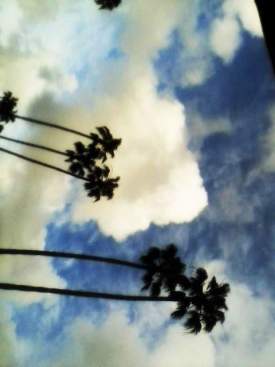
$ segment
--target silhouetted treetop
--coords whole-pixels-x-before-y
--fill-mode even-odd
[[[140,261],[149,268],[146,272],[143,277],[143,284],[142,290],[149,290],[151,295],[158,296],[161,292],[163,290],[170,293],[176,289],[176,287],[182,283],[184,277],[185,266],[177,255],[177,247],[173,244],[171,244],[162,249],[155,247],[150,248],[146,254],[140,257]]]
[[[10,91],[6,91],[8,92],[4,92],[4,94],[0,99],[0,123],[3,123],[14,122],[15,118],[16,110],[18,99],[14,97]],[[0,126],[0,133],[3,129],[3,126]]]
[[[185,317],[184,327],[190,332],[196,334],[202,330],[202,329],[207,332],[211,332],[217,323],[223,323],[225,320],[225,316],[224,311],[228,309],[225,300],[230,290],[230,286],[226,283],[217,283],[215,276],[206,284],[208,277],[206,270],[202,268],[198,268],[195,273],[190,279],[189,287],[186,287],[184,292],[178,291],[172,292],[170,296],[177,298],[177,309],[170,315],[174,319],[180,319]]]
[[[117,7],[121,4],[121,0],[95,0],[95,3],[100,6],[98,7],[101,9],[110,10],[110,11]]]
[[[84,186],[87,192],[88,197],[93,197],[95,202],[99,200],[103,196],[107,197],[109,200],[113,198],[113,193],[115,189],[119,186],[118,183],[121,177],[111,178],[108,177],[109,173],[109,168],[105,166],[102,168],[95,165],[94,169],[87,177],[89,181],[84,184]]]
[[[177,255],[177,248],[173,243],[164,248],[152,247],[140,258],[141,263],[148,267],[143,276],[143,285],[142,290],[149,290],[151,297],[161,296],[163,291],[173,298],[177,303],[177,309],[170,315],[174,319],[185,319],[184,326],[190,332],[196,334],[202,330],[210,332],[218,322],[223,323],[225,319],[224,311],[228,309],[225,300],[230,290],[229,284],[225,283],[218,283],[214,276],[207,284],[208,276],[207,271],[203,268],[198,268],[189,276],[185,274],[186,266]]]

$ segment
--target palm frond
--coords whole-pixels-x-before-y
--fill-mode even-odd
[[[201,331],[202,327],[202,326],[199,313],[195,311],[188,311],[187,316],[187,318],[184,324],[185,327],[190,333],[197,334]]]
[[[99,4],[99,8],[105,10],[110,10],[110,11],[119,6],[121,2],[121,0],[95,0],[95,2],[98,6]]]

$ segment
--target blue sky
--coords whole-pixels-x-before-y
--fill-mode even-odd
[[[169,320],[171,305],[147,304],[132,304],[46,296],[42,297],[1,292],[0,305],[2,317],[0,335],[5,342],[0,348],[2,359],[0,366],[81,366],[124,367],[140,365],[147,367],[190,367],[273,366],[272,354],[275,344],[274,321],[275,309],[273,245],[275,232],[273,226],[275,170],[274,150],[275,114],[275,84],[253,1],[209,1],[207,5],[202,1],[173,1],[169,4],[155,0],[149,5],[140,0],[133,4],[126,0],[114,13],[101,12],[88,0],[76,6],[72,0],[61,1],[58,10],[27,0],[21,2],[5,0],[0,8],[0,20],[11,12],[16,20],[4,29],[0,28],[0,59],[6,72],[4,77],[0,72],[0,90],[13,89],[20,99],[23,112],[87,131],[107,121],[114,134],[122,137],[121,153],[112,161],[112,172],[122,175],[121,186],[112,201],[95,204],[88,201],[79,183],[56,175],[1,156],[1,211],[7,215],[0,215],[0,247],[17,247],[80,252],[135,260],[152,245],[162,246],[172,242],[177,245],[181,256],[188,266],[204,266],[221,280],[230,282],[232,290],[228,303],[229,309],[225,325],[217,327],[211,335],[192,336],[185,333],[181,325]],[[2,257],[0,274],[3,281],[136,294],[140,288],[141,271],[75,262],[23,259]],[[7,128],[7,134],[64,147],[72,141],[50,133],[15,125]],[[33,22],[33,30],[28,29],[30,18]],[[19,41],[23,49],[16,48]]]

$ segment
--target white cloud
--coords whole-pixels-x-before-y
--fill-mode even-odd
[[[137,230],[146,229],[152,221],[161,225],[173,222],[191,221],[207,205],[207,199],[195,158],[188,150],[183,110],[177,102],[159,97],[156,91],[156,81],[152,68],[152,61],[159,50],[167,45],[171,33],[178,25],[182,40],[193,55],[193,60],[204,59],[206,50],[202,47],[204,36],[197,32],[197,19],[202,2],[196,0],[190,9],[190,3],[176,0],[160,3],[156,0],[150,2],[136,1],[132,4],[123,4],[117,13],[111,15],[97,10],[91,3],[76,4],[70,0],[41,6],[35,1],[12,2],[14,14],[18,14],[19,24],[11,28],[3,51],[0,84],[1,89],[12,89],[20,98],[20,109],[26,110],[35,97],[48,92],[59,102],[71,92],[79,103],[71,109],[69,105],[65,121],[63,105],[59,104],[54,113],[44,110],[55,120],[75,126],[75,122],[90,130],[91,119],[97,125],[108,124],[115,135],[123,137],[123,143],[113,164],[113,173],[121,175],[121,185],[113,201],[91,204],[83,197],[76,204],[72,218],[78,222],[95,219],[105,232],[121,239]],[[225,8],[225,23],[218,23],[225,33],[230,35],[226,49],[220,49],[226,42],[214,41],[215,51],[228,60],[232,58],[238,37],[232,30],[237,24],[235,18],[243,13],[243,8]],[[209,70],[207,61],[187,75],[191,84],[201,83]],[[124,58],[111,62],[106,61],[114,45],[124,51]],[[35,135],[37,140],[48,141],[52,137]],[[39,196],[42,188],[34,190],[32,184],[32,192]],[[21,178],[21,189],[25,186],[26,179]],[[82,99],[86,105],[84,110]],[[44,183],[48,181],[45,175]]]
[[[270,367],[273,365],[272,352],[271,352],[275,345],[275,336],[273,324],[274,310],[274,303],[267,297],[255,297],[251,291],[243,285],[234,284],[234,289],[232,286],[232,294],[228,302],[229,312],[224,328],[217,331],[216,348],[217,346],[217,365],[225,367],[240,364],[245,367],[252,367],[263,366]]]
[[[9,157],[1,160],[0,177],[0,183],[1,200],[0,207],[1,211],[0,218],[0,247],[7,248],[27,248],[42,249],[44,245],[47,222],[56,210],[64,205],[64,190],[68,184],[63,178],[51,173],[45,172],[40,168],[30,166],[13,158]],[[50,263],[47,259],[42,259],[27,257],[0,256],[0,277],[1,281],[37,285],[60,286],[64,286],[64,282],[53,272]],[[5,297],[11,299],[15,299],[21,302],[28,303],[42,298],[51,302],[55,299],[35,294],[25,294],[13,292],[11,293],[5,293]],[[47,186],[43,185],[47,179]],[[25,186],[22,186],[25,181]]]
[[[22,44],[28,46],[27,56],[23,53],[26,64],[24,73],[17,74],[17,65],[24,65],[21,53],[8,53],[4,66],[12,68],[3,76],[2,89],[12,89],[17,84],[16,92],[23,97],[23,107],[28,105],[35,95],[42,96],[33,109],[39,117],[43,116],[75,126],[75,121],[90,130],[90,121],[97,121],[97,125],[108,124],[115,135],[123,137],[123,143],[117,157],[113,162],[113,173],[121,175],[121,185],[113,201],[93,204],[82,194],[82,200],[76,202],[72,219],[79,221],[96,220],[105,232],[121,239],[138,230],[146,229],[151,222],[162,224],[192,220],[207,204],[206,192],[203,188],[196,160],[188,150],[182,106],[177,102],[159,97],[156,91],[156,82],[151,63],[158,50],[166,45],[170,32],[176,27],[182,5],[176,0],[161,5],[155,0],[148,4],[138,0],[129,8],[123,6],[121,12],[127,16],[124,20],[124,30],[116,44],[126,55],[121,61],[105,64],[104,59],[114,46],[114,35],[116,31],[118,20],[100,14],[87,4],[75,8],[72,2],[64,2],[58,9],[54,18],[40,14],[40,8],[32,2],[19,8],[25,21],[22,26],[26,31],[21,38],[20,29],[16,32]],[[64,113],[64,107],[60,103],[54,106],[54,114],[50,110],[54,103],[48,103],[48,94],[51,93],[58,101],[69,92],[73,92],[77,102],[74,107],[67,106],[68,111]],[[40,196],[42,187],[34,189],[34,180],[32,185],[21,177],[21,191],[26,184],[30,193]],[[35,129],[35,139],[41,142],[54,142],[52,137],[45,131],[41,137]],[[33,93],[25,92],[30,83],[33,87]],[[81,77],[81,86],[76,80],[82,72],[86,77]],[[92,103],[93,107],[84,107],[83,103]],[[153,23],[150,14],[153,10],[155,14]],[[47,182],[49,175],[44,177],[43,186]],[[31,34],[28,25],[33,20]],[[19,83],[15,83],[15,78],[19,78]],[[38,20],[34,17],[38,11]],[[21,79],[21,75],[28,75]],[[93,88],[97,88],[96,95]]]
[[[210,36],[210,44],[213,52],[223,59],[225,62],[229,62],[233,59],[234,55],[240,44],[240,28],[238,23],[236,19],[227,17],[215,20],[212,25],[212,30]]]
[[[214,348],[209,337],[204,335],[198,336],[185,335],[181,327],[174,327],[168,330],[161,342],[153,351],[148,350],[139,334],[139,330],[133,325],[129,324],[123,313],[113,313],[101,327],[95,327],[84,320],[77,320],[67,331],[68,338],[60,355],[46,363],[42,366],[54,365],[58,367],[68,367],[77,365],[80,367],[90,364],[99,365],[103,367],[115,366],[126,367],[130,366],[163,367],[168,365],[172,367],[201,367],[203,362],[205,367],[213,367],[213,356]],[[200,354],[195,353],[199,346]]]
[[[161,76],[162,80],[168,87],[172,88],[180,85],[184,87],[199,85],[203,83],[214,74],[214,57],[218,56],[226,63],[231,62],[234,58],[241,45],[244,30],[254,37],[262,37],[262,32],[257,10],[253,0],[227,0],[216,3],[202,0],[181,2],[181,9],[179,4],[179,11],[181,19],[177,26],[179,38],[178,43],[180,42],[183,48],[181,54],[176,56],[172,63],[173,70],[168,62],[168,76]]]
[[[225,14],[229,16],[234,16],[239,19],[244,29],[248,32],[253,36],[258,37],[263,37],[262,28],[261,30],[261,25],[255,3],[253,0],[241,0],[243,1],[235,0],[226,0],[223,5],[223,9]]]
[[[95,218],[104,232],[114,236],[119,240],[136,231],[147,228],[151,222],[162,225],[171,222],[191,221],[206,205],[207,200],[195,159],[186,147],[186,134],[184,128],[183,116],[180,104],[156,97],[148,80],[144,81],[137,81],[133,84],[134,92],[124,93],[123,84],[118,98],[106,103],[101,99],[98,115],[93,120],[112,121],[111,129],[118,136],[122,137],[122,144],[112,164],[112,172],[121,176],[121,183],[112,201],[102,201],[96,204],[90,203],[83,194],[81,201],[76,202],[73,219],[78,222]]]
[[[222,10],[222,17],[214,20],[211,27],[210,38],[210,46],[213,52],[227,63],[232,60],[241,44],[241,36],[242,28],[253,36],[258,37],[262,37],[262,32],[258,14],[253,0],[227,0],[223,3]]]
[[[1,342],[0,344],[1,366],[5,367],[9,367],[20,366],[22,359],[26,358],[28,347],[27,343],[23,340],[16,337],[15,323],[12,320],[11,313],[8,307],[2,304],[1,301],[0,308],[1,317],[0,322],[0,338]]]

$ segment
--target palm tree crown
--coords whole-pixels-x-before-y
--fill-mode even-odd
[[[0,99],[0,122],[2,122],[7,123],[11,121],[12,123],[15,119],[15,115],[17,111],[15,109],[17,105],[18,99],[14,97],[10,91],[6,91],[8,92],[4,92],[4,94]],[[3,126],[0,126],[0,133],[3,129]]]
[[[96,201],[100,200],[101,196],[106,196],[109,200],[112,199],[114,189],[118,187],[118,183],[121,177],[111,178],[108,177],[109,172],[109,168],[105,166],[102,168],[96,165],[93,170],[87,177],[89,181],[84,184],[84,186],[87,192],[88,197],[94,197]]]
[[[68,157],[66,161],[70,163],[69,170],[72,174],[78,175],[88,181],[84,185],[85,188],[89,197],[93,197],[97,202],[103,195],[109,199],[113,197],[114,188],[117,188],[120,177],[109,178],[110,168],[102,163],[106,161],[108,152],[113,158],[115,151],[121,143],[121,139],[114,139],[107,127],[98,127],[99,135],[95,133],[91,133],[90,135],[93,142],[86,146],[81,142],[76,142],[74,145],[75,150],[67,150],[66,153]],[[97,163],[101,160],[101,164]]]
[[[100,6],[98,7],[101,9],[112,10],[120,5],[121,1],[122,0],[95,0],[95,3]]]
[[[143,281],[144,285],[142,290],[150,290],[151,295],[158,296],[161,292],[163,290],[169,293],[173,292],[178,285],[183,285],[187,280],[184,273],[186,267],[184,263],[182,263],[180,259],[177,255],[177,247],[173,244],[171,244],[162,249],[155,247],[150,248],[148,252],[140,258],[141,263],[142,263],[148,267],[148,269],[143,277]]]
[[[171,296],[177,298],[177,309],[171,315],[172,318],[179,319],[186,317],[184,325],[191,333],[199,333],[202,329],[207,332],[211,332],[217,323],[218,322],[223,323],[225,320],[225,316],[224,311],[228,309],[225,300],[230,290],[230,286],[226,283],[222,283],[218,284],[214,276],[206,285],[206,281],[208,277],[206,270],[202,268],[198,268],[194,276],[190,278],[190,283],[189,287],[185,287],[185,291],[178,291],[172,292]]]

